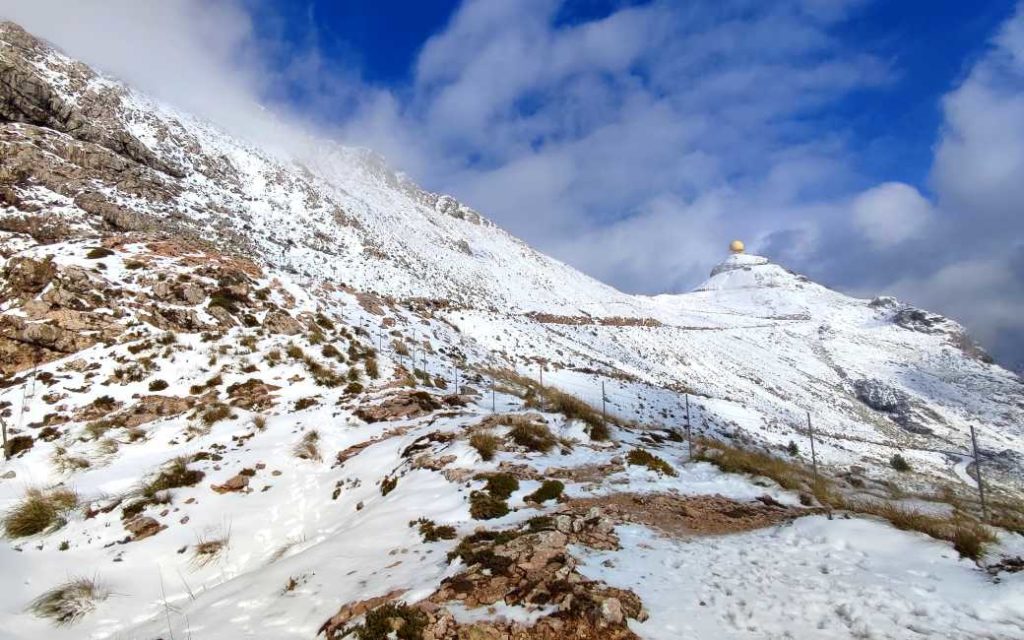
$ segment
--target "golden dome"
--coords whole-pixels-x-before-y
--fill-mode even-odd
[[[743,253],[745,249],[745,246],[743,242],[739,240],[735,240],[730,243],[730,251],[737,254],[739,253]]]

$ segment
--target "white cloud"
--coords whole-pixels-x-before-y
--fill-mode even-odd
[[[904,183],[890,182],[879,185],[866,191],[856,197],[852,204],[852,211],[855,223],[860,232],[877,247],[886,248],[899,244],[919,235],[932,218],[932,205],[913,187]]]
[[[945,121],[933,168],[932,178],[943,206],[960,212],[974,229],[983,228],[991,235],[1004,225],[1020,224],[1020,202],[1024,202],[1024,62],[1024,4],[1015,17],[1003,26],[990,52],[974,66],[964,82],[942,100]]]

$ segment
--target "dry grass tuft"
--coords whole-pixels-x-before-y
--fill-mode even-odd
[[[50,458],[52,463],[60,474],[69,474],[91,467],[91,463],[87,458],[71,455],[65,446],[56,446],[53,451]]]
[[[322,461],[322,457],[319,445],[320,435],[317,430],[313,430],[306,433],[300,441],[293,447],[293,454],[297,457],[301,459],[317,461]]]
[[[55,526],[63,525],[66,514],[78,506],[79,499],[76,493],[68,489],[59,488],[48,491],[37,489],[28,489],[23,501],[6,513],[3,519],[5,534],[11,538],[24,537],[40,533]]]
[[[508,436],[518,445],[533,451],[546,452],[558,444],[558,440],[551,432],[547,425],[530,421],[518,416],[510,416],[512,427]]]
[[[189,468],[190,457],[180,456],[169,461],[155,478],[141,487],[140,493],[149,500],[154,500],[159,492],[181,487],[193,486],[201,481],[205,474],[201,471]]]
[[[44,593],[30,603],[28,610],[39,617],[51,619],[58,626],[67,626],[72,625],[88,613],[94,610],[96,602],[104,600],[109,596],[109,592],[97,583],[96,579],[82,578],[75,578]]]
[[[229,418],[232,414],[231,407],[222,403],[214,403],[202,413],[201,417],[202,423],[208,427],[222,420]]]
[[[228,547],[229,541],[229,535],[224,537],[208,539],[200,539],[194,547],[191,562],[195,568],[203,568],[213,563],[225,552]]]
[[[644,466],[653,471],[669,476],[677,476],[676,471],[666,461],[655,455],[643,449],[638,448],[630,451],[627,455],[627,462],[632,465]]]
[[[916,509],[905,507],[895,503],[846,502],[845,506],[848,510],[876,516],[886,520],[899,530],[916,531],[936,539],[950,542],[961,556],[977,561],[982,557],[987,546],[996,541],[996,537],[990,529],[960,513],[955,513],[949,516],[925,514]]]
[[[587,433],[594,440],[608,440],[611,436],[607,421],[602,416],[600,412],[579,398],[551,387],[543,386],[530,378],[505,369],[484,369],[484,373],[497,380],[502,382],[501,391],[522,397],[527,407],[563,414],[568,420],[579,420],[587,424]]]
[[[491,461],[499,449],[502,442],[501,438],[492,432],[488,431],[479,431],[472,434],[468,443],[480,454],[482,461]]]
[[[798,490],[811,485],[810,475],[808,471],[796,463],[784,460],[768,453],[731,446],[718,441],[703,438],[699,440],[701,450],[697,458],[711,463],[728,473],[744,473],[768,477],[785,489]]]

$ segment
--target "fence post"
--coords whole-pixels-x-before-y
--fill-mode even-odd
[[[539,366],[539,383],[542,388],[544,386],[543,379],[543,363],[541,363],[537,366]]]
[[[495,385],[492,379],[491,389],[492,393],[492,413],[496,413]]]
[[[10,458],[8,443],[7,422],[0,416],[0,430],[2,430],[2,441],[4,460],[9,460]]]
[[[457,365],[453,368],[455,369],[455,374],[454,378],[455,384],[455,394],[458,395],[459,393],[459,369]]]
[[[692,440],[691,417],[690,406],[688,394],[685,394],[686,426],[686,431],[688,446],[688,461],[692,461],[693,457],[692,454],[693,444]]]
[[[811,447],[812,463],[815,485],[817,486],[819,481],[815,447],[815,439],[813,426],[809,410],[807,413],[807,421]]]
[[[977,488],[982,511],[982,515],[984,520],[988,519],[983,483],[981,464],[977,443],[975,427],[971,424],[970,428],[973,452],[975,464],[975,470],[977,478]]]
[[[606,400],[605,387],[605,383],[602,379],[601,385],[602,393],[602,422],[607,422],[606,413]]]

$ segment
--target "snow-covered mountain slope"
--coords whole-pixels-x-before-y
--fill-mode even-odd
[[[453,198],[421,190],[369,152],[318,142],[290,155],[265,151],[91,70],[7,22],[0,26],[0,412],[9,430],[11,459],[0,463],[0,511],[10,541],[0,549],[0,637],[336,637],[390,600],[416,605],[398,616],[436,638],[665,638],[717,629],[725,637],[906,637],[1019,637],[1024,631],[1021,573],[1011,575],[1020,540],[1002,531],[977,558],[986,572],[956,554],[945,532],[928,538],[856,516],[874,511],[851,501],[887,501],[975,522],[968,427],[976,427],[993,508],[1009,514],[1024,476],[1024,383],[988,360],[957,323],[888,298],[854,299],[809,281],[760,256],[731,255],[691,293],[650,297],[623,294],[533,250]],[[692,457],[683,432],[688,404],[694,435],[768,451],[795,464],[797,481],[728,473]],[[750,583],[719,577],[676,607],[677,577],[647,580],[648,567],[673,566],[692,576],[691,544],[739,573],[753,553],[769,554]],[[816,600],[800,617],[756,612],[735,595]],[[817,459],[840,501],[809,479],[808,413],[815,427]],[[815,556],[783,592],[771,563],[795,564],[793,548]],[[905,576],[931,572],[954,587],[918,588]],[[554,480],[565,484],[561,500],[526,496]],[[520,488],[489,487],[485,473],[513,475]],[[818,583],[833,570],[844,576],[822,600]],[[814,515],[841,506],[855,514],[853,522]],[[656,452],[666,466],[632,456],[636,448]],[[898,450],[912,471],[897,471],[890,462]],[[871,546],[907,550],[868,558]],[[55,595],[52,589],[72,578],[86,578]],[[709,541],[700,535],[750,531]]]
[[[714,421],[718,408],[740,427],[784,444],[811,411],[821,433],[948,449],[962,449],[970,422],[978,426],[984,448],[999,456],[997,470],[1021,469],[1024,387],[1018,377],[991,364],[957,324],[884,298],[872,302],[850,299],[752,255],[730,256],[694,293],[653,298],[623,294],[533,250],[450,197],[425,192],[390,170],[373,153],[322,143],[298,160],[274,156],[101,76],[8,23],[0,32],[5,83],[17,89],[6,98],[4,135],[8,230],[27,225],[64,225],[92,234],[108,229],[183,229],[311,284],[323,283],[382,296],[398,305],[425,304],[462,328],[485,352],[502,354],[511,364],[545,360],[550,366],[629,378],[645,386],[623,391],[633,402],[658,408],[643,418],[669,412],[679,419],[677,393],[664,398],[659,389],[692,389]],[[578,385],[569,390],[599,400],[600,380],[568,375],[548,378]],[[951,474],[959,461],[925,453],[922,462]],[[861,451],[838,441],[837,461],[854,462]],[[868,406],[872,391],[897,399],[888,405]]]

